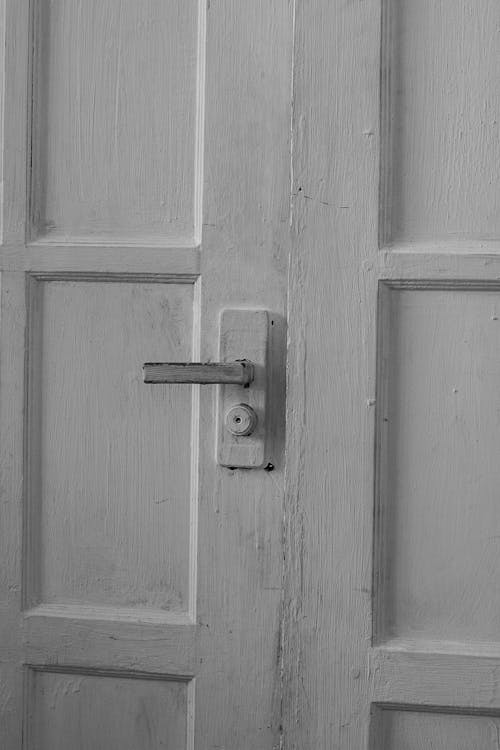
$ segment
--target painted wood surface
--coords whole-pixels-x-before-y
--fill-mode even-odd
[[[145,65],[160,56],[180,68],[176,80],[149,68],[145,79],[166,81],[157,111],[140,86],[140,68],[132,68],[126,83],[137,102],[94,73],[107,55],[102,30],[88,31],[107,11],[90,3],[53,4],[53,13],[39,15],[32,32],[42,32],[33,63],[34,119],[15,92],[29,89],[29,2],[4,0],[2,268],[0,332],[0,451],[2,472],[0,514],[0,745],[17,750],[29,730],[36,750],[81,743],[82,747],[127,743],[205,748],[336,750],[456,748],[463,739],[480,750],[494,748],[500,707],[496,626],[486,594],[496,571],[495,551],[485,557],[480,542],[486,524],[495,525],[493,452],[486,455],[472,546],[462,516],[471,446],[496,433],[488,399],[494,395],[494,337],[489,302],[498,289],[500,245],[493,212],[495,143],[490,119],[479,129],[471,82],[477,75],[482,104],[495,101],[491,57],[481,54],[495,45],[483,15],[467,24],[468,3],[445,3],[446,19],[428,4],[334,3],[318,0],[243,3],[109,5],[119,30],[177,8],[184,32],[164,50],[158,40],[162,25],[133,37]],[[181,359],[212,362],[217,358],[219,309],[257,306],[271,312],[269,442],[274,472],[234,471],[214,465],[215,389],[192,388],[189,423],[158,425],[163,407],[175,412],[184,397],[144,408],[155,426],[153,458],[132,449],[145,441],[141,420],[142,378],[125,389],[124,375],[152,357],[137,342],[166,341],[173,328],[160,304],[163,286],[192,293],[192,306],[183,308],[178,345],[191,349]],[[449,533],[438,523],[443,549],[464,548],[479,581],[478,621],[449,617],[436,593],[438,572],[419,602],[374,631],[373,601],[400,607],[400,590],[384,589],[385,571],[413,583],[442,550],[434,548],[412,571],[401,547],[414,511],[415,481],[388,506],[407,512],[391,521],[398,535],[385,568],[384,523],[374,499],[385,470],[378,430],[377,349],[397,333],[399,357],[389,357],[390,404],[402,439],[391,438],[389,462],[394,478],[409,479],[426,454],[424,408],[441,392],[419,387],[420,359],[444,342],[432,365],[443,381],[466,377],[465,360],[482,396],[463,405],[461,428],[452,433],[459,450],[440,448],[462,474],[457,507],[447,488],[427,513],[448,513]],[[93,435],[102,415],[126,424],[126,458],[111,490],[113,526],[138,558],[127,569],[135,596],[153,550],[189,575],[177,604],[153,597],[127,601],[128,580],[80,572],[87,550],[68,556],[77,528],[96,537],[105,452],[78,445],[74,434]],[[73,86],[72,94],[95,84],[96,102],[83,99],[87,150],[92,143],[89,113],[112,122],[107,92],[118,90],[126,126],[160,134],[168,101],[194,113],[181,134],[179,203],[157,207],[159,191],[179,177],[177,162],[162,176],[127,131],[119,131],[131,151],[119,166],[133,172],[129,182],[119,180],[104,129],[97,162],[73,155],[76,101],[61,94],[74,72],[55,63],[74,50],[92,75]],[[416,112],[429,78],[440,80],[442,61],[459,60],[464,37],[471,65],[452,70],[463,111],[450,110],[452,125],[467,124],[462,140],[471,149],[454,163],[446,200],[438,200],[451,153],[448,141],[428,144],[434,159],[411,160],[428,136],[429,111]],[[164,534],[164,550],[146,506],[133,502],[166,471],[179,480],[184,470],[187,489]],[[379,280],[393,281],[401,298],[417,300],[402,316],[377,316]],[[285,292],[289,249],[287,480],[283,506],[284,436]],[[463,171],[476,153],[478,192],[464,208]],[[397,127],[415,110],[405,136],[412,149],[395,151],[388,101]],[[422,467],[428,498],[444,484],[442,466]],[[96,181],[100,201],[94,213],[75,203]],[[403,62],[396,100],[390,93],[393,52]],[[425,225],[421,201],[428,181],[437,197]],[[115,689],[123,695],[126,722],[118,727]],[[397,34],[405,18],[415,24],[415,40]],[[90,516],[77,499],[83,488],[93,498]],[[122,551],[112,542],[100,548],[115,563]],[[443,121],[449,100],[430,98]],[[151,198],[149,221],[135,189]],[[68,564],[57,576],[56,558],[62,548]],[[404,177],[398,203],[391,203],[399,174]],[[110,35],[110,59],[118,60],[117,38]],[[80,347],[74,332],[84,327],[91,332]],[[427,544],[425,517],[414,528]],[[493,4],[483,1],[486,18],[495,18]],[[444,435],[443,425],[433,420],[431,434]],[[114,352],[114,365],[104,368],[107,350]],[[398,400],[406,387],[412,396],[407,404]],[[143,538],[140,513],[150,520]],[[417,609],[424,627],[413,628]],[[168,131],[170,146],[180,136]],[[50,140],[59,132],[60,150]]]
[[[477,747],[486,750],[498,747],[498,616],[495,585],[500,559],[486,541],[500,521],[495,446],[497,442],[495,305],[499,268],[495,115],[497,66],[496,5],[485,1],[479,10],[468,3],[320,3],[307,0],[296,4],[292,120],[292,253],[290,266],[285,578],[283,679],[284,745],[288,750],[345,750]],[[393,307],[382,304],[377,318],[379,282],[390,279]],[[389,451],[376,424],[392,434]],[[462,391],[462,406],[451,400]]]
[[[267,309],[274,321],[269,338],[269,449],[274,471],[213,469],[214,392],[205,394],[200,407],[200,435],[209,437],[200,441],[198,592],[199,652],[203,661],[197,674],[195,733],[199,749],[218,746],[248,750],[279,747],[281,690],[280,633],[283,552],[282,541],[284,448],[285,302],[289,236],[290,104],[292,46],[292,8],[288,0],[256,0],[250,8],[246,1],[211,2],[207,15],[206,120],[204,220],[201,260],[202,295],[200,319],[200,361],[207,361],[217,350],[220,309],[241,307]]]
[[[381,518],[379,546],[380,564],[380,590],[375,612],[378,622],[377,639],[397,637],[441,639],[459,641],[498,641],[499,608],[498,579],[500,521],[497,490],[500,479],[496,436],[498,431],[500,352],[500,330],[495,326],[498,322],[499,289],[475,289],[457,284],[455,288],[408,289],[382,285],[380,294],[378,419],[376,432],[381,446],[378,509]]]
[[[479,644],[438,640],[434,641],[428,640],[393,639],[382,646],[373,648],[369,657],[369,666],[371,693],[374,702],[387,707],[403,705],[412,706],[416,709],[430,707],[439,710],[453,709],[458,712],[500,716],[500,688],[498,678],[500,666],[500,651],[497,644]]]
[[[0,599],[0,746],[20,750],[24,738],[37,750],[61,747],[164,747],[197,749],[232,747],[251,750],[280,746],[283,471],[284,453],[285,301],[289,233],[290,93],[292,70],[292,8],[289,1],[245,3],[110,3],[33,3],[33,29],[29,29],[28,3],[6,1],[4,131],[4,242],[1,248],[0,448],[2,463]],[[216,388],[143,384],[141,368],[145,361],[217,361],[219,310],[238,307],[266,309],[272,314],[268,440],[274,471],[233,471],[215,464]],[[32,120],[14,100],[12,92],[30,90],[27,72],[30,41],[34,41]]]
[[[30,292],[29,432],[30,494],[28,510],[31,566],[26,594],[28,603],[75,603],[187,611],[189,607],[189,571],[191,392],[179,386],[150,388],[142,382],[142,361],[150,356],[181,359],[190,357],[192,334],[193,285],[182,284],[58,281],[36,281]]]
[[[500,736],[500,718],[495,716],[481,716],[440,713],[436,714],[406,710],[381,711],[381,733],[374,748],[378,750],[440,750],[469,750],[473,748],[480,750],[497,750]]]
[[[284,742],[288,750],[366,749],[368,741],[370,710],[366,665],[371,633],[371,570],[373,507],[373,419],[375,391],[375,321],[377,277],[363,267],[377,252],[380,7],[378,3],[319,3],[308,0],[296,4],[294,57],[292,254],[290,271],[287,418],[286,618],[284,628]]]
[[[145,244],[194,244],[198,219],[195,215],[196,181],[202,178],[197,169],[198,0],[163,0],[94,2],[39,0],[34,5],[33,35],[34,39],[31,212],[33,237],[66,242],[118,241]]]
[[[126,679],[117,674],[90,675],[78,672],[74,674],[47,670],[33,672],[30,676],[30,689],[32,697],[32,710],[28,725],[28,741],[33,750],[64,750],[69,746],[78,750],[104,750],[111,747],[118,747],[124,750],[156,750],[160,748],[175,750],[186,746],[186,716],[189,702],[188,689],[186,682],[143,678]]]
[[[1,187],[0,196],[1,238],[2,244],[14,244],[18,247],[24,243],[26,231],[27,197],[27,160],[30,124],[30,106],[29,97],[25,95],[29,87],[30,49],[30,0],[2,0],[1,7],[0,37],[1,41],[0,68],[0,101],[2,114],[0,118],[0,151]]]
[[[387,181],[382,209],[387,221],[383,243],[461,238],[498,239],[500,232],[500,178],[496,166],[500,157],[498,112],[500,104],[498,77],[500,10],[495,0],[446,0],[442,2],[401,0],[384,0],[382,64],[387,72],[384,82],[382,107],[386,127],[382,175]]]

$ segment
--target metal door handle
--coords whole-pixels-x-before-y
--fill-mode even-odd
[[[176,383],[205,384],[231,384],[247,386],[254,380],[254,365],[248,360],[244,359],[234,362],[212,363],[145,363],[143,367],[145,383],[153,384]]]

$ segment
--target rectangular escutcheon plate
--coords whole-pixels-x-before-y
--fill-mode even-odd
[[[267,310],[241,309],[228,309],[222,311],[220,319],[220,337],[219,356],[221,362],[233,362],[239,360],[250,360],[254,366],[254,380],[248,385],[220,385],[218,394],[217,437],[217,462],[224,466],[238,468],[260,468],[266,464],[266,420],[268,328],[269,322]],[[243,421],[247,413],[255,413],[257,421],[250,434],[236,435],[230,430],[236,426],[231,422],[231,416],[240,412],[233,409],[239,405],[245,405],[241,412]],[[238,422],[241,416],[236,416]]]

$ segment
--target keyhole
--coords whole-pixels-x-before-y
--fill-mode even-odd
[[[231,408],[226,415],[226,425],[228,430],[235,436],[242,437],[249,435],[253,432],[257,423],[257,416],[253,409],[247,404],[238,404]]]

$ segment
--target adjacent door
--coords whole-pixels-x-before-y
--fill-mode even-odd
[[[500,736],[500,464],[499,460],[500,410],[500,163],[499,119],[500,8],[494,0],[385,0],[381,2],[322,2],[306,0],[296,3],[293,126],[293,245],[290,281],[287,489],[287,585],[284,666],[285,748],[296,750],[497,750]]]
[[[284,460],[285,299],[289,225],[290,120],[292,13],[288,1],[247,3],[188,0],[5,0],[2,5],[3,121],[0,365],[1,498],[0,633],[0,745],[3,750],[180,750],[184,748],[278,748],[280,741],[283,470]],[[218,361],[220,315],[224,308],[249,308],[269,311],[267,470],[226,469],[216,464],[217,386],[145,385],[141,368],[144,362]]]

